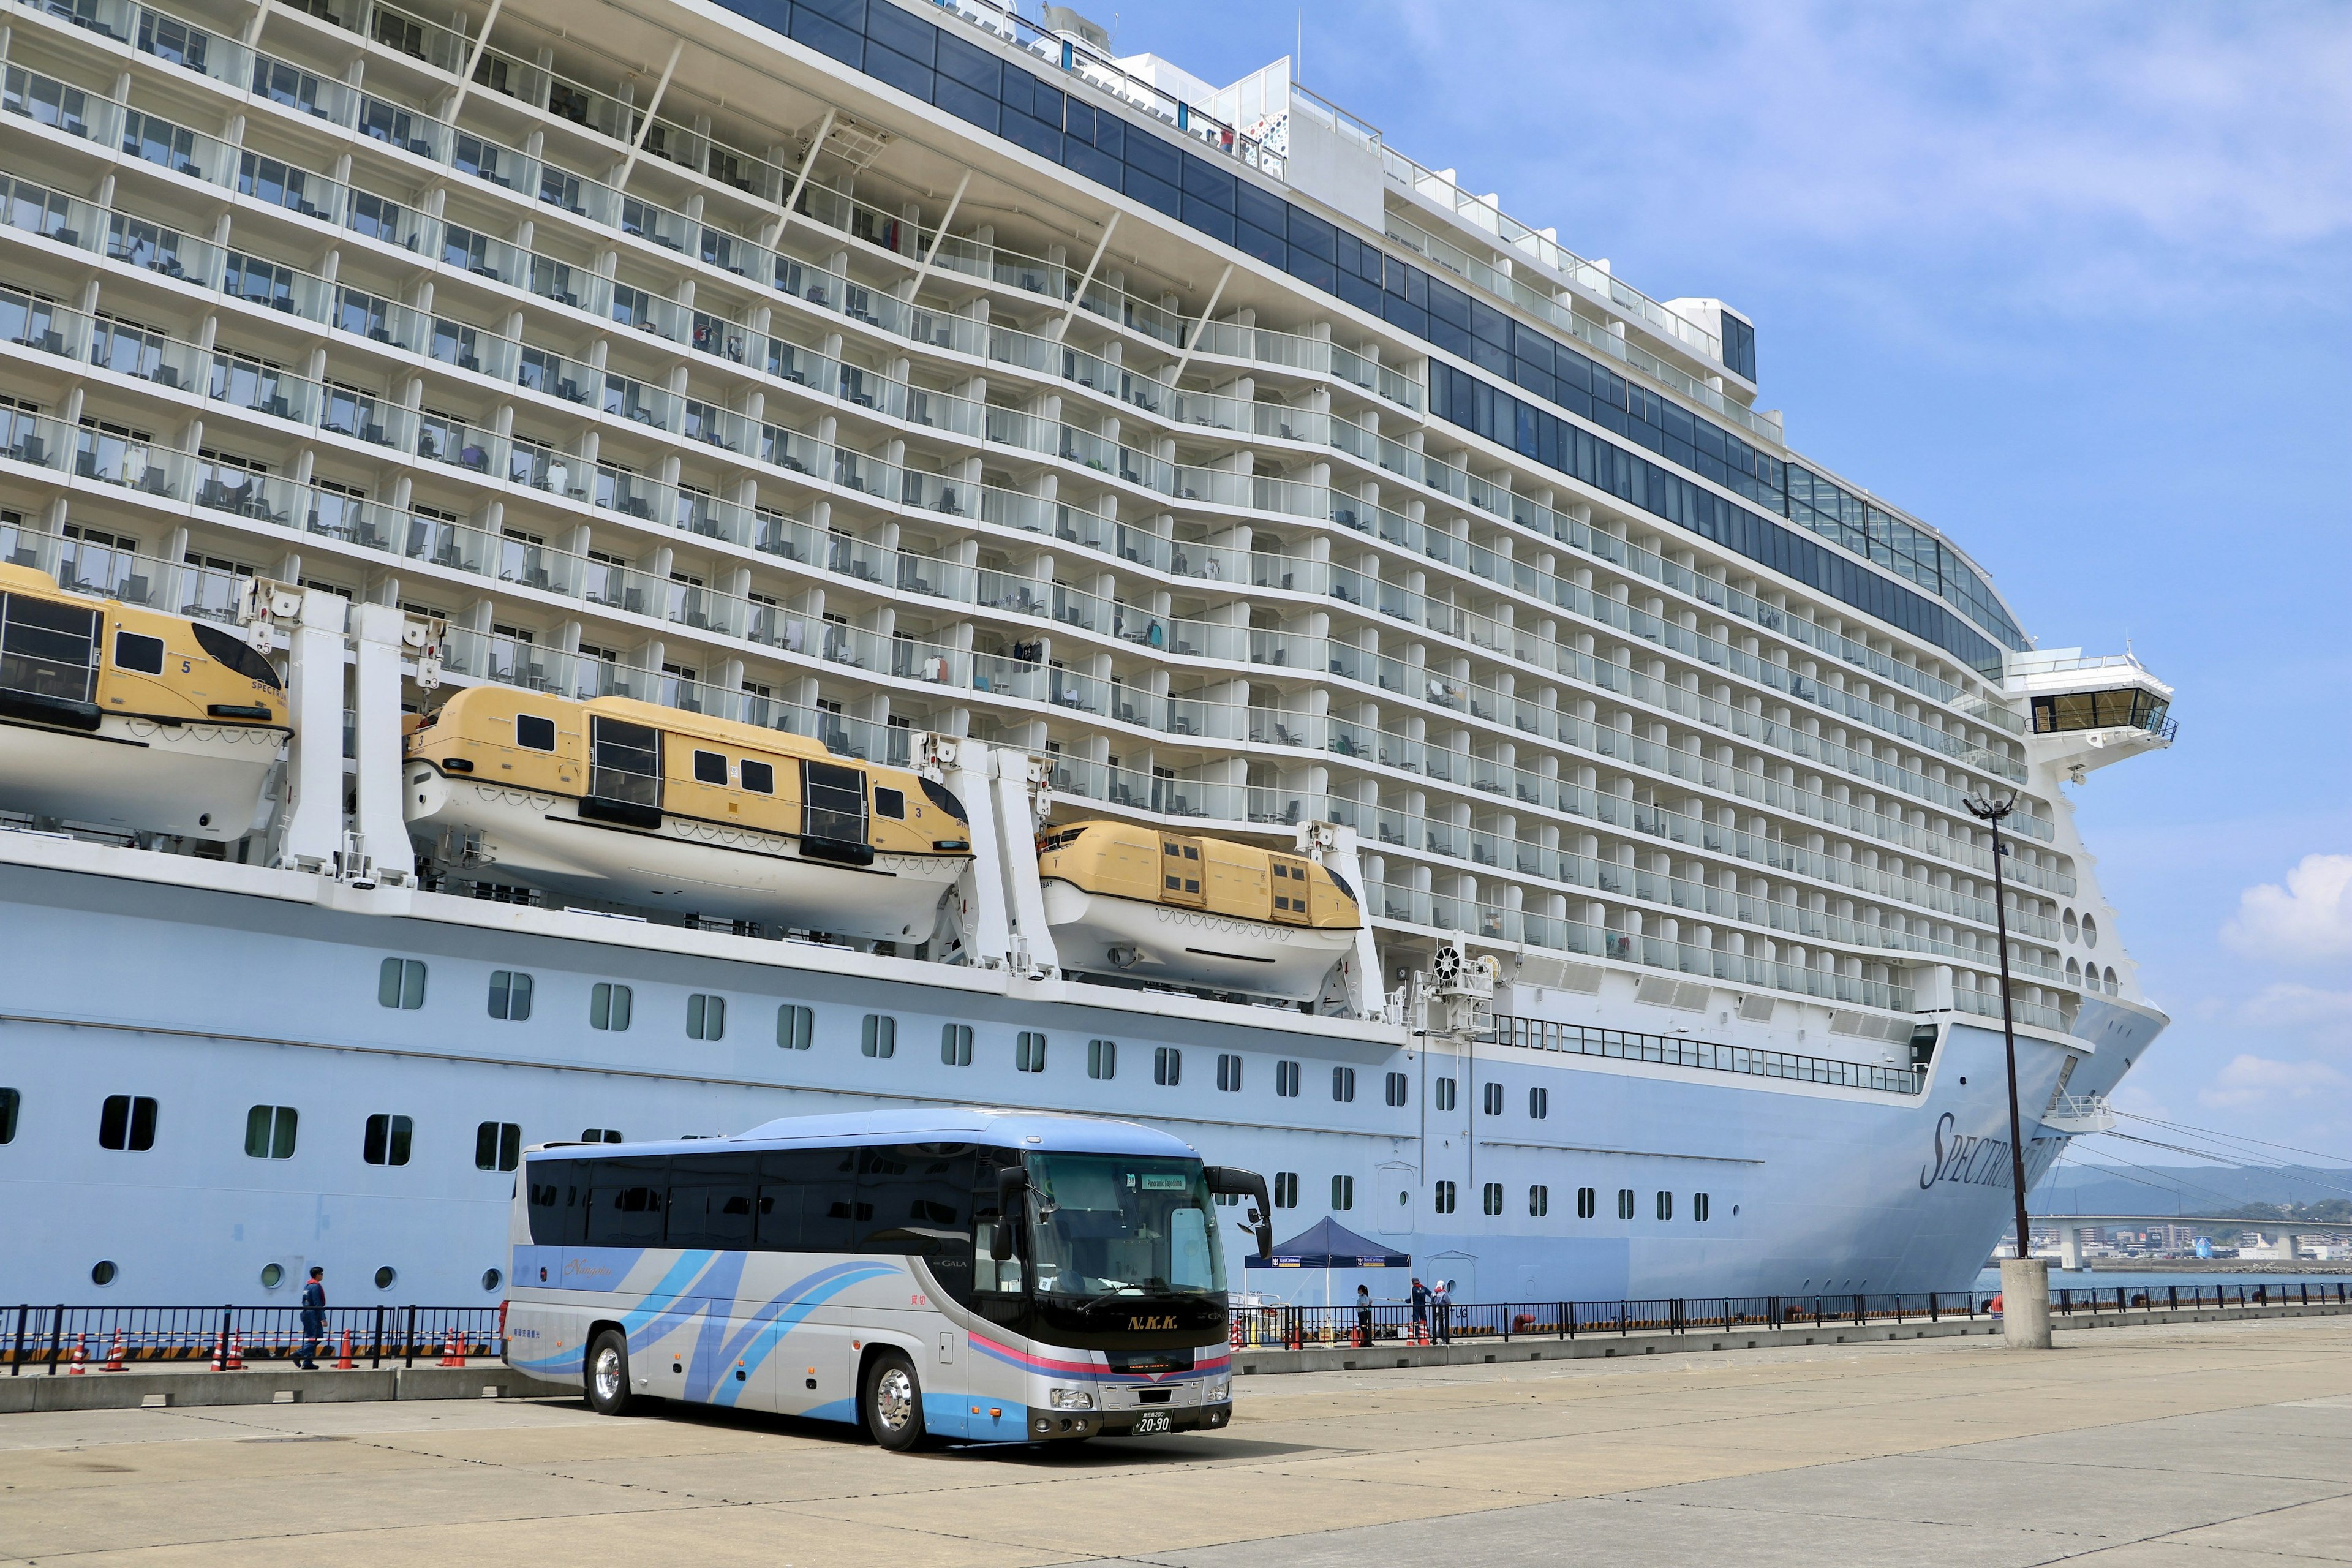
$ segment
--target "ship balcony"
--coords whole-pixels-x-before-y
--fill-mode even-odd
[[[2011,656],[2005,670],[2004,693],[2027,703],[2030,712],[2029,751],[2034,761],[2050,763],[2079,784],[2090,769],[2172,743],[2179,725],[2169,713],[2174,693],[2131,654],[2086,657],[2077,648]]]

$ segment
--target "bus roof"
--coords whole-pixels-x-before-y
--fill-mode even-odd
[[[970,1105],[840,1113],[778,1119],[733,1135],[621,1143],[563,1144],[531,1152],[547,1158],[613,1158],[689,1152],[715,1153],[728,1149],[857,1145],[883,1142],[968,1142],[1052,1152],[1090,1152],[1197,1158],[1197,1151],[1176,1136],[1126,1121]]]

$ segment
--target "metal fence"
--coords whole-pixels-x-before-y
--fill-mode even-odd
[[[86,1365],[103,1366],[119,1352],[123,1365],[205,1362],[282,1363],[297,1358],[311,1337],[303,1332],[299,1307],[84,1306],[24,1304],[0,1318],[0,1354],[13,1377],[32,1367],[54,1375],[73,1366],[78,1352]],[[356,1364],[367,1366],[435,1364],[446,1357],[497,1356],[503,1350],[499,1338],[499,1307],[375,1306],[324,1309],[325,1332],[315,1340],[315,1355],[324,1363],[348,1355]]]
[[[1387,1301],[1370,1306],[1274,1306],[1236,1310],[1232,1318],[1234,1348],[1307,1348],[1339,1345],[1413,1345],[1671,1333],[1928,1322],[2000,1318],[1997,1292],[1947,1293],[1677,1298],[1633,1300],[1430,1304],[1425,1310]],[[2051,1309],[2060,1317],[2153,1310],[2226,1311],[2290,1304],[2352,1305],[2352,1285],[2329,1280],[2283,1285],[2147,1286],[2057,1289]]]

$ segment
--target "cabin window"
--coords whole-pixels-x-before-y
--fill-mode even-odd
[[[866,842],[865,776],[861,770],[811,761],[803,763],[803,837],[814,839],[862,845]]]
[[[546,716],[520,712],[516,719],[516,743],[520,748],[551,752],[556,749],[556,725],[552,719]]]
[[[1547,1217],[1549,1211],[1549,1187],[1543,1184],[1531,1184],[1528,1190],[1528,1211],[1531,1217]]]
[[[886,818],[904,820],[906,814],[905,794],[900,790],[877,786],[873,793],[873,807],[876,815]]]
[[[588,1128],[582,1131],[581,1142],[593,1143],[619,1143],[625,1141],[621,1130],[611,1129]]]
[[[1503,1113],[1505,1098],[1504,1089],[1502,1084],[1491,1082],[1483,1086],[1482,1095],[1484,1113],[1490,1116],[1498,1116]]]
[[[1276,1089],[1278,1097],[1294,1098],[1300,1092],[1300,1065],[1295,1061],[1285,1060],[1276,1063]]]
[[[1435,1214],[1449,1215],[1454,1212],[1456,1204],[1455,1184],[1450,1180],[1442,1180],[1433,1184],[1433,1207]]]
[[[783,1005],[778,1008],[776,1026],[776,1043],[779,1048],[793,1050],[808,1050],[813,1043],[813,1009],[803,1005]]]
[[[92,700],[94,649],[102,632],[100,612],[18,595],[0,595],[0,688],[76,702]]]
[[[518,1168],[522,1145],[521,1131],[519,1124],[491,1121],[478,1123],[475,1152],[475,1164],[478,1169],[487,1171],[512,1172]]]
[[[1181,1048],[1162,1046],[1155,1048],[1155,1082],[1161,1086],[1177,1086],[1181,1079]]]
[[[1356,1069],[1350,1067],[1335,1067],[1332,1071],[1332,1098],[1336,1103],[1352,1103],[1356,1096],[1357,1079]]]
[[[364,1124],[362,1153],[364,1163],[376,1165],[404,1166],[410,1162],[413,1143],[413,1121],[409,1116],[394,1113],[378,1113],[368,1116]]]
[[[1275,1175],[1272,1189],[1272,1200],[1276,1208],[1297,1207],[1297,1188],[1298,1177],[1297,1173],[1277,1172]]]
[[[1045,1069],[1047,1037],[1042,1032],[1025,1031],[1019,1034],[1016,1044],[1016,1070],[1025,1073],[1041,1073]]]
[[[1630,1221],[1634,1215],[1635,1194],[1633,1189],[1622,1189],[1618,1191],[1617,1205],[1618,1218]]]
[[[943,1065],[969,1067],[972,1060],[973,1028],[969,1026],[950,1024],[942,1026],[940,1055]]]
[[[1236,1093],[1241,1089],[1243,1078],[1243,1059],[1238,1054],[1222,1053],[1218,1056],[1216,1078],[1218,1090]]]
[[[500,970],[493,973],[490,981],[488,1004],[488,1015],[491,1018],[523,1022],[530,1016],[534,983],[529,973]]]
[[[597,983],[592,989],[590,1021],[592,1028],[599,1030],[625,1031],[630,1026],[633,999],[632,988],[628,985],[610,983]]]
[[[159,1103],[152,1097],[111,1094],[103,1100],[99,1141],[101,1148],[115,1151],[145,1152],[153,1147]]]
[[[861,1054],[869,1058],[887,1058],[895,1055],[896,1019],[893,1016],[868,1014],[864,1016],[861,1034]]]
[[[1444,1112],[1454,1110],[1456,1096],[1456,1080],[1450,1077],[1441,1077],[1434,1081],[1434,1108]]]
[[[693,754],[692,763],[693,775],[697,782],[707,784],[724,786],[729,783],[729,763],[724,754],[713,752],[696,750]]]
[[[165,646],[162,638],[121,630],[115,639],[114,658],[117,668],[132,672],[159,675],[163,672]]]
[[[1532,1087],[1528,1094],[1528,1114],[1531,1120],[1544,1120],[1548,1118],[1549,1109],[1549,1089],[1541,1087]]]
[[[1116,1077],[1117,1044],[1112,1039],[1090,1039],[1088,1046],[1088,1078],[1108,1080]]]
[[[1709,1219],[1710,1210],[1710,1196],[1705,1193],[1693,1194],[1692,1204],[1692,1218],[1695,1223],[1705,1223]]]
[[[590,795],[598,798],[655,807],[661,806],[661,732],[651,727],[592,714]]]
[[[766,795],[774,794],[774,772],[772,764],[746,759],[740,765],[740,786],[747,792]]]
[[[1393,1108],[1404,1106],[1407,1102],[1408,1089],[1408,1078],[1403,1072],[1392,1071],[1386,1074],[1385,1098],[1387,1105]]]
[[[688,997],[687,1024],[689,1039],[716,1042],[723,1037],[726,1008],[725,998],[717,994],[695,994]]]
[[[1674,1197],[1671,1192],[1660,1191],[1655,1194],[1655,1202],[1654,1205],[1655,1216],[1659,1221],[1671,1221],[1674,1214]]]
[[[1595,1188],[1580,1186],[1578,1190],[1577,1204],[1577,1216],[1581,1219],[1591,1219],[1596,1216],[1597,1209],[1597,1194]]]
[[[408,1010],[420,1010],[425,998],[426,965],[421,961],[387,958],[381,963],[379,976],[379,1005],[383,1007]]]
[[[0,1144],[11,1143],[16,1137],[20,1115],[22,1098],[20,1090],[11,1088],[0,1088]]]
[[[1345,1212],[1353,1209],[1355,1199],[1355,1182],[1353,1176],[1341,1174],[1331,1177],[1331,1195],[1330,1207],[1335,1212]]]
[[[248,1157],[278,1160],[290,1158],[296,1147],[299,1115],[296,1108],[257,1104],[249,1109],[245,1135],[245,1152]]]

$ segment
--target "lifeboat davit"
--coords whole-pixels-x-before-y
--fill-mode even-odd
[[[1046,917],[1064,968],[1287,1000],[1318,998],[1331,968],[1352,946],[1363,920],[1352,890],[1324,866],[1307,858],[1233,841],[1167,833],[1119,821],[1092,820],[1050,829],[1039,839],[1039,867]]]
[[[269,773],[290,731],[285,690],[268,659],[234,634],[202,622],[67,592],[49,574],[26,567],[0,564],[0,809],[121,833],[152,833],[226,843],[253,828]]]
[[[404,812],[424,853],[498,877],[593,899],[865,940],[922,942],[933,936],[940,900],[971,859],[965,809],[949,790],[911,772],[834,755],[814,740],[615,697],[579,701],[510,688],[485,685],[459,691],[406,737]]]

